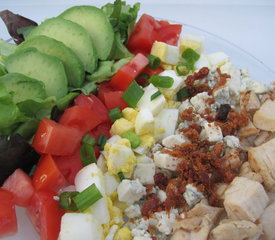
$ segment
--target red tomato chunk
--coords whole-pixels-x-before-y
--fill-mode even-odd
[[[27,208],[27,212],[32,222],[36,229],[40,234],[41,240],[54,240],[58,239],[60,228],[61,218],[64,213],[59,207],[58,202],[54,200],[54,196],[56,196],[56,193],[49,191],[37,191],[33,196],[30,203],[29,207]]]
[[[32,145],[37,152],[44,154],[61,155],[61,156],[73,154],[76,149],[80,146],[80,142],[84,134],[83,132],[77,129],[68,126],[64,126],[49,119],[43,118],[39,125],[33,141]]]
[[[110,110],[114,108],[120,108],[120,110],[122,110],[127,107],[129,106],[127,104],[122,97],[123,93],[122,91],[114,91],[112,92],[108,92],[104,93],[104,102],[108,110]]]
[[[127,89],[127,88],[130,84],[143,70],[149,63],[149,61],[144,55],[139,53],[129,62],[120,68],[110,81],[110,85],[114,88],[118,90],[122,90],[123,91]]]
[[[59,190],[65,185],[66,181],[65,177],[62,174],[58,168],[54,160],[51,155],[45,155],[40,158],[40,159],[36,170],[33,176],[32,181],[33,185],[36,190],[50,190],[56,192]]]
[[[64,114],[60,117],[59,123],[66,126],[73,127],[80,130],[84,132],[90,131],[91,130],[101,123],[102,121],[97,113],[96,113],[92,110],[91,109],[79,106],[76,105],[65,110]]]
[[[4,181],[3,188],[13,193],[14,197],[14,202],[16,205],[26,207],[29,203],[32,196],[34,192],[34,190],[30,177],[20,169],[16,169],[12,175],[10,175],[8,179],[6,179],[5,183]]]

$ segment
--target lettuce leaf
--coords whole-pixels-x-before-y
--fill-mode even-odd
[[[130,34],[134,26],[140,7],[140,3],[137,3],[132,6],[131,5],[127,5],[125,1],[117,0],[113,3],[109,3],[103,6],[102,9],[105,13],[109,19],[113,27],[115,35],[115,39],[112,53],[109,59],[118,59],[128,57],[133,55],[127,50],[127,48],[123,45],[127,43]]]

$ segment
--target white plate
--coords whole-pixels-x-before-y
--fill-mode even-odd
[[[246,68],[254,80],[267,83],[275,81],[275,73],[256,58],[250,54],[246,52],[237,46],[213,34],[208,32],[189,25],[183,24],[183,34],[190,33],[205,36],[205,52],[206,54],[218,51],[222,51],[229,55],[232,61],[237,67],[242,68]],[[18,227],[18,234],[14,235],[1,239],[6,240],[35,240],[39,239],[39,236],[34,229],[25,213],[25,209],[17,207]]]

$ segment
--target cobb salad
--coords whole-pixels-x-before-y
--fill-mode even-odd
[[[73,240],[78,239],[133,240],[165,239],[182,240],[218,240],[275,239],[274,225],[275,221],[275,94],[274,83],[267,85],[252,80],[247,70],[237,68],[225,52],[205,53],[203,36],[186,33],[181,24],[172,24],[164,20],[157,20],[145,13],[137,20],[139,3],[132,6],[118,0],[99,8],[91,6],[76,6],[68,9],[56,17],[47,19],[39,25],[31,20],[6,10],[0,14],[17,46],[4,41],[0,42],[0,157],[1,174],[0,203],[0,238],[17,233],[16,206],[24,207],[41,239]]]

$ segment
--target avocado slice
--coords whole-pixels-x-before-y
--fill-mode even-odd
[[[27,39],[39,35],[44,35],[52,38],[61,42],[71,49],[79,58],[83,64],[84,68],[87,72],[92,73],[96,69],[98,57],[91,38],[87,31],[81,26],[71,21],[60,18],[50,18],[41,23],[40,25],[32,30],[27,37]]]
[[[76,23],[80,25],[87,30],[91,37],[97,51],[100,60],[106,60],[109,56],[113,45],[114,39],[114,33],[113,28],[109,20],[104,12],[100,9],[96,7],[92,6],[88,6],[82,5],[84,6],[75,6],[68,9],[63,12],[60,16],[61,17]]]
[[[17,47],[16,51],[20,51],[20,50],[32,47],[36,48],[40,52],[59,58],[62,62],[64,66],[68,81],[69,86],[76,87],[81,87],[84,80],[84,67],[79,58],[75,54],[72,50],[67,47],[61,42],[49,37],[40,35],[42,36],[35,36],[23,42]]]
[[[42,82],[19,73],[8,73],[0,78],[0,83],[2,83],[6,90],[10,93],[12,93],[13,98],[13,102],[17,104],[17,103],[30,99],[43,99],[47,97],[46,91],[45,90],[45,86]]]
[[[54,96],[58,99],[65,96],[68,90],[68,83],[63,64],[58,58],[51,56],[45,54],[40,52],[34,48],[29,48],[12,54],[5,59],[5,64],[6,68],[9,73],[13,73],[15,72],[20,73],[32,78],[42,81],[45,85],[46,94],[49,96]]]

